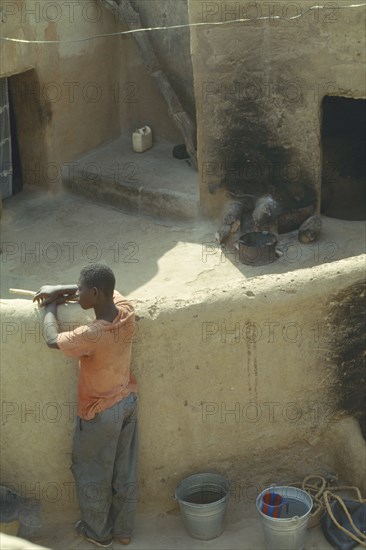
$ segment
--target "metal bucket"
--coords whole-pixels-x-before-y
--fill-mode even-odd
[[[313,506],[313,501],[309,494],[302,490],[294,487],[282,486],[268,488],[261,492],[256,501],[256,507],[259,514],[261,523],[265,536],[266,546],[268,550],[303,550],[305,547],[305,542],[309,517]],[[272,517],[261,512],[263,496],[270,491],[273,491],[283,497],[289,505],[282,508],[281,517]]]
[[[210,540],[216,538],[221,535],[224,529],[224,523],[230,489],[230,481],[222,476],[217,474],[205,473],[193,475],[183,480],[177,488],[174,495],[179,504],[184,523],[187,531],[191,537],[201,540]]]

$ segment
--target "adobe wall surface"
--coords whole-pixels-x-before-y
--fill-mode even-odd
[[[167,104],[157,90],[152,78],[148,74],[143,64],[139,49],[133,35],[129,35],[120,41],[120,50],[121,92],[125,91],[120,106],[121,126],[124,120],[123,128],[127,125],[129,132],[146,124],[152,126],[153,134],[156,138],[163,137],[177,144],[184,143],[184,139],[167,114]],[[161,68],[166,75],[170,84],[177,95],[184,109],[194,122],[195,118],[195,100],[193,82],[193,72],[190,53],[190,28],[150,31],[147,36]],[[132,4],[141,21],[142,26],[148,28],[188,24],[188,0],[134,0]]]
[[[80,38],[109,34],[126,30],[114,14],[96,1],[63,3],[15,0],[4,4],[2,36],[27,40],[62,41],[62,43],[36,44],[1,41],[0,77],[10,77],[9,86],[14,105],[24,184],[58,189],[60,185],[61,168],[64,163],[70,162],[104,142],[112,140],[122,133],[130,134],[136,128],[148,124],[152,126],[155,138],[161,136],[179,143],[182,139],[168,116],[165,103],[143,65],[140,53],[133,37],[101,37],[91,40],[74,41]],[[98,169],[91,167],[91,172]]]
[[[193,72],[190,51],[190,33],[188,13],[188,0],[159,0],[152,2],[148,0],[132,0],[138,10],[144,27],[167,27],[176,26],[176,28],[154,31],[149,34],[149,38],[163,69],[167,74],[172,85],[179,97],[183,106],[193,120],[195,116],[195,100],[193,82]]]
[[[251,282],[249,292],[240,281],[234,281],[230,288],[220,285],[185,296],[133,299],[139,314],[138,329],[134,337],[133,369],[139,381],[140,391],[139,415],[141,439],[139,500],[141,509],[165,512],[174,507],[171,497],[177,484],[186,476],[201,471],[217,471],[228,475],[242,491],[254,491],[268,482],[289,482],[311,473],[337,471],[344,481],[361,485],[364,446],[358,443],[360,452],[347,454],[336,449],[343,439],[360,432],[353,419],[339,438],[336,424],[342,416],[338,409],[338,397],[333,391],[337,367],[328,360],[329,342],[326,331],[327,305],[332,296],[362,279],[364,271],[363,257],[359,256],[295,273],[261,277]],[[42,335],[42,312],[28,300],[2,300],[2,479],[22,491],[41,495],[45,511],[76,509],[73,480],[69,468],[76,407],[77,364],[45,346]],[[59,308],[63,329],[87,319],[77,305]]]
[[[191,0],[189,4],[190,23],[217,23],[245,18],[250,21],[191,27],[191,47],[196,96],[199,158],[202,207],[208,215],[213,216],[220,212],[225,188],[256,195],[272,192],[285,195],[293,206],[309,203],[318,205],[321,182],[321,103],[325,94],[365,99],[364,44],[364,7],[340,9],[339,3],[327,4],[324,9],[307,10],[312,3],[303,1],[294,3],[210,2]],[[342,6],[350,6],[353,2],[342,2]]]
[[[140,385],[139,415],[141,436],[140,465],[140,509],[166,512],[176,504],[170,498],[180,480],[194,472],[212,470],[227,474],[234,481],[233,491],[250,495],[267,481],[293,481],[308,473],[338,471],[344,480],[361,485],[365,445],[356,422],[352,417],[338,430],[347,372],[332,353],[334,338],[348,346],[349,321],[355,329],[355,310],[362,313],[361,301],[356,293],[350,308],[344,292],[364,277],[364,224],[324,218],[320,241],[310,247],[293,240],[287,244],[281,236],[283,256],[273,263],[262,267],[249,267],[214,247],[215,224],[210,221],[176,225],[123,213],[111,207],[94,204],[82,198],[64,194],[53,197],[23,192],[5,201],[1,264],[1,318],[2,481],[12,484],[23,493],[40,495],[45,510],[77,511],[73,481],[69,468],[76,403],[77,362],[66,359],[60,352],[46,348],[42,335],[42,312],[29,300],[14,300],[8,290],[12,287],[36,290],[43,284],[75,283],[81,268],[93,261],[107,262],[116,274],[117,288],[132,299],[139,318],[133,348],[133,367]],[[76,305],[59,308],[61,321],[80,323],[86,319]],[[332,302],[340,307],[332,312]]]
[[[113,82],[119,83],[114,71],[118,63],[118,50],[109,39],[102,38],[96,40],[50,44],[30,44],[2,41],[1,76],[14,76],[9,80],[10,91],[13,96],[24,183],[56,188],[59,184],[62,164],[119,134],[118,103],[114,100],[111,88]],[[111,15],[100,8],[95,2],[81,3],[55,3],[31,1],[23,2],[18,1],[6,4],[5,24],[2,29],[2,35],[21,39],[50,41],[54,40],[71,41],[79,38],[116,31],[119,27]]]

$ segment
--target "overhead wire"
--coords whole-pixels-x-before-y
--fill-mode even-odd
[[[93,40],[99,38],[105,38],[139,33],[146,32],[197,27],[210,26],[227,25],[237,23],[243,23],[267,20],[278,20],[293,21],[302,17],[307,13],[314,10],[329,9],[347,9],[365,7],[366,5],[366,1],[365,3],[353,4],[346,6],[330,6],[330,4],[320,5],[313,5],[300,13],[291,17],[282,17],[278,15],[272,15],[253,18],[241,18],[225,21],[200,22],[166,26],[148,27],[123,31],[119,31],[111,33],[106,33],[98,34],[87,37],[62,40],[31,40],[0,36],[0,40],[20,43],[33,44],[53,44],[72,43]]]

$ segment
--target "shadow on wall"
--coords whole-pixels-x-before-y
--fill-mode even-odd
[[[212,173],[209,162],[204,173],[204,180],[209,181],[211,177],[215,175],[214,184],[208,183],[208,189],[210,193],[216,193],[219,188],[224,189],[232,196],[239,197],[259,197],[270,194],[278,203],[282,213],[311,206],[315,207],[317,200],[317,193],[315,187],[315,179],[312,167],[301,161],[299,151],[294,147],[285,146],[279,142],[277,129],[268,115],[266,106],[255,100],[243,100],[238,100],[237,117],[232,117],[229,122],[224,120],[218,122],[219,127],[225,128],[225,134],[221,136],[219,148],[216,152],[218,163],[212,163]],[[223,166],[222,173],[217,174],[217,166]]]
[[[338,378],[334,382],[333,391],[340,408],[356,418],[359,422],[364,439],[366,440],[366,412],[365,408],[366,396],[366,371],[365,367],[366,349],[365,333],[366,315],[366,282],[359,282],[349,287],[338,294],[331,296],[329,302],[328,327],[329,333],[328,337],[329,349],[328,355],[329,364],[338,366]]]

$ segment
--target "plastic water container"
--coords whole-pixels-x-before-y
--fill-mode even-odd
[[[305,547],[308,521],[313,505],[312,497],[306,492],[298,488],[286,486],[275,486],[266,489],[256,498],[256,507],[259,514],[261,523],[265,536],[266,548],[269,550],[303,550]],[[263,512],[263,496],[269,492],[273,492],[281,496],[286,502],[286,506],[282,508],[280,517],[272,517]]]
[[[140,153],[145,151],[152,147],[152,132],[150,126],[144,126],[143,128],[137,129],[133,132],[132,141],[134,151]]]

